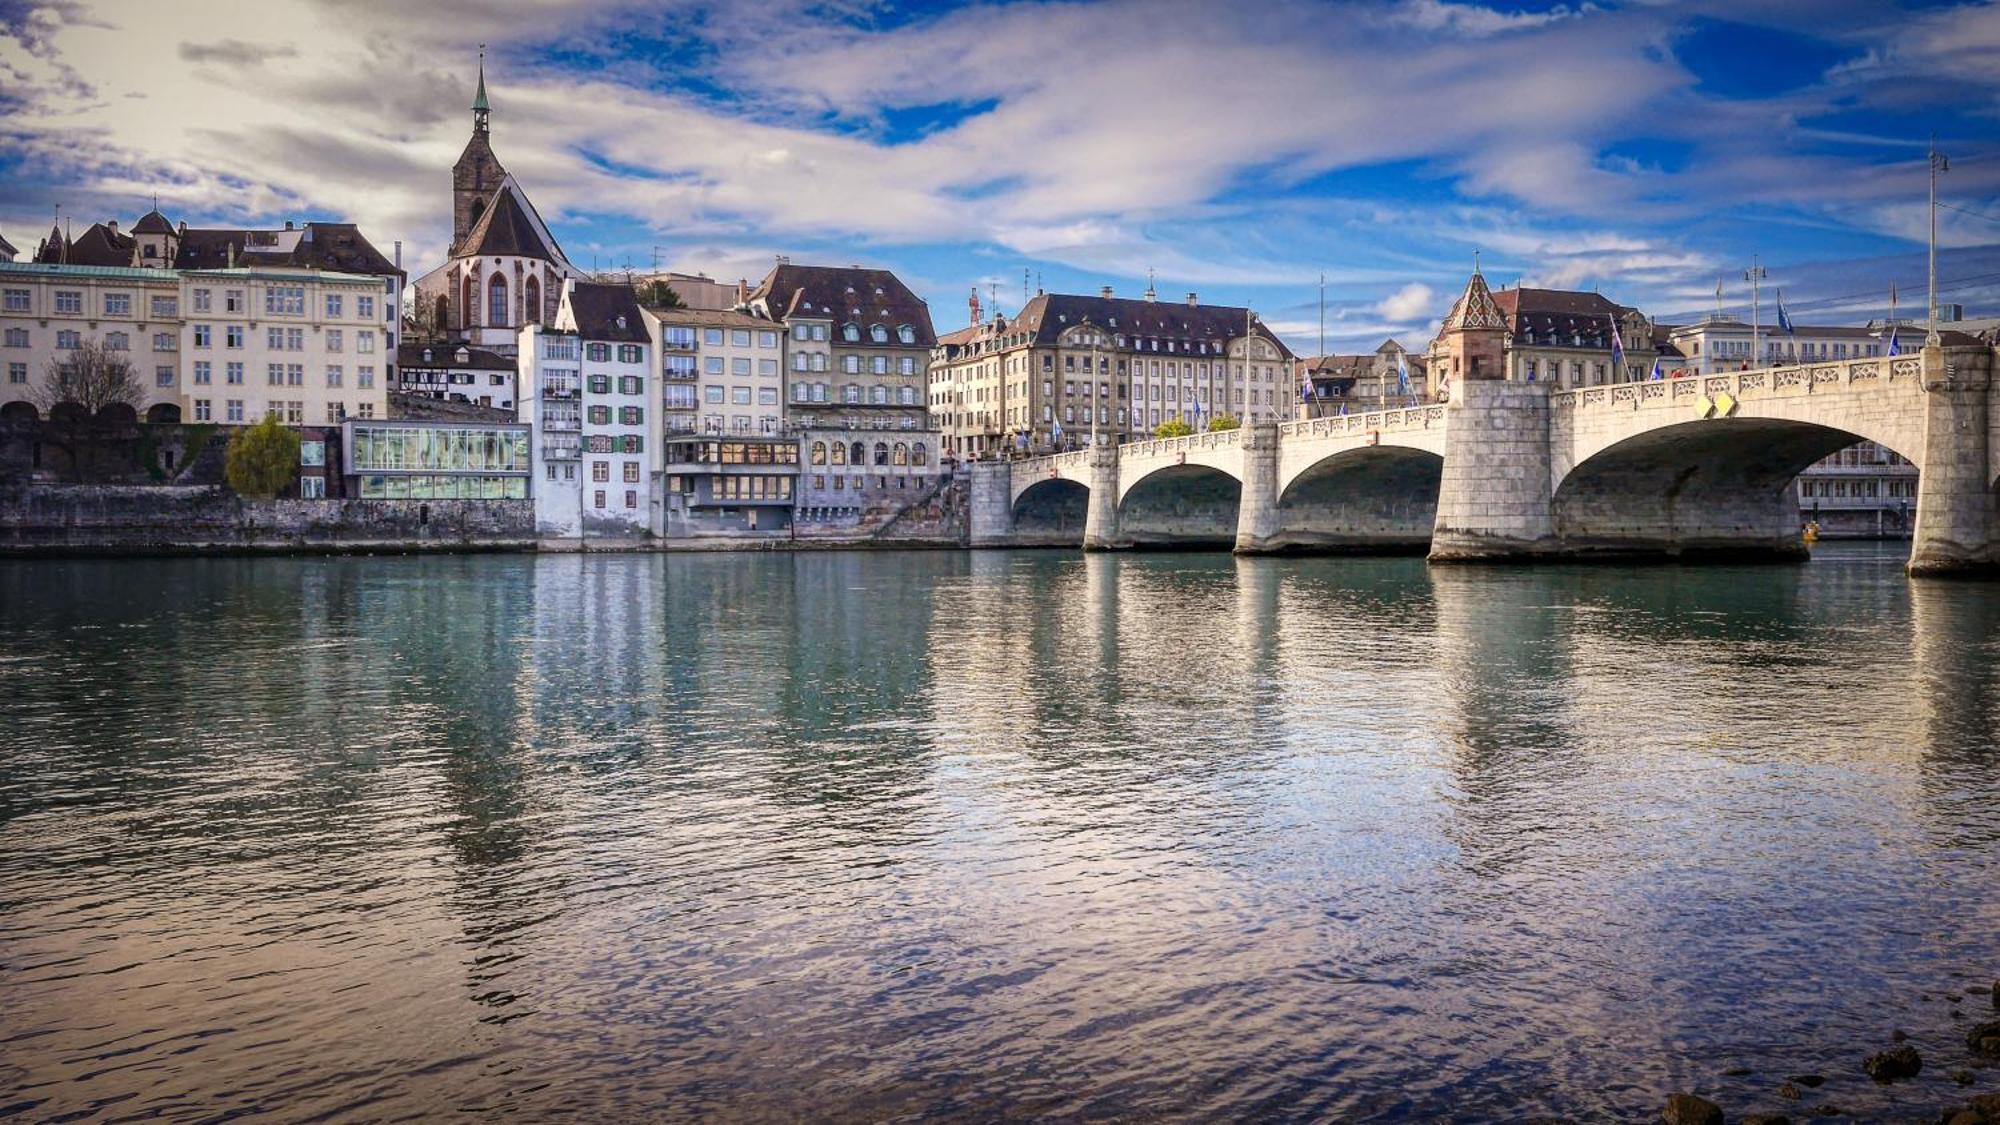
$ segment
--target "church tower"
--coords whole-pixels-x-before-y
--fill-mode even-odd
[[[1454,383],[1463,380],[1498,380],[1507,378],[1505,346],[1511,330],[1505,315],[1494,298],[1475,261],[1475,269],[1462,296],[1454,305],[1441,328],[1433,355],[1433,364],[1443,364],[1441,371]]]
[[[451,247],[454,253],[462,246],[468,234],[478,222],[507,173],[491,149],[489,141],[489,105],[484,79],[482,46],[477,91],[471,108],[473,115],[473,133],[453,169],[454,225]]]

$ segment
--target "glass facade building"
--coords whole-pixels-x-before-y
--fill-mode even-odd
[[[530,427],[525,424],[459,424],[429,421],[390,422],[350,420],[343,425],[346,472],[353,479],[350,494],[366,499],[527,499],[530,474]]]

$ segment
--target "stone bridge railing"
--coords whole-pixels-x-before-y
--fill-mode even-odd
[[[1873,388],[1888,382],[1908,380],[1913,386],[1922,376],[1922,361],[1918,356],[1868,358],[1830,363],[1800,365],[1590,387],[1557,392],[1550,397],[1556,409],[1604,406],[1627,406],[1635,408],[1654,402],[1694,404],[1702,395],[1728,394],[1740,400],[1744,395],[1788,391],[1807,395],[1820,390],[1861,386]]]
[[[1278,424],[1279,437],[1332,437],[1375,431],[1426,428],[1445,424],[1446,408],[1442,403],[1390,410],[1297,420]]]
[[[1119,447],[1121,456],[1147,457],[1162,456],[1195,451],[1237,447],[1241,442],[1242,429],[1206,431],[1173,438],[1149,439],[1124,444]]]

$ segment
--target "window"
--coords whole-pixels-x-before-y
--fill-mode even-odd
[[[897,332],[899,342],[907,345],[915,343],[915,335],[912,327],[908,325],[903,325],[898,327]]]
[[[192,372],[193,381],[195,385],[210,385],[212,381],[212,366],[211,361],[194,361]]]
[[[751,388],[739,386],[731,388],[731,402],[737,405],[747,405],[752,402]]]
[[[82,296],[81,291],[68,291],[60,290],[55,293],[55,311],[60,314],[82,314]]]
[[[375,349],[375,334],[371,331],[358,331],[356,337],[357,351],[361,353],[373,353]]]
[[[103,300],[105,316],[128,317],[132,314],[132,295],[128,293],[105,293]]]
[[[849,404],[859,404],[862,400],[861,388],[855,384],[847,384],[842,389],[842,402]]]
[[[294,363],[286,365],[287,384],[293,386],[303,386],[303,364]]]
[[[628,509],[636,509],[637,505],[637,495],[635,490],[626,490],[624,494],[625,500],[625,507]]]
[[[858,342],[860,339],[860,334],[859,327],[852,323],[842,325],[841,334],[843,340],[849,342]]]
[[[878,343],[886,343],[888,340],[888,332],[885,326],[879,324],[871,326],[869,335],[871,342]]]
[[[811,465],[822,465],[826,463],[827,448],[825,441],[814,441],[810,449],[809,460]]]
[[[374,315],[374,298],[370,296],[357,296],[356,306],[357,310],[357,316],[367,319],[372,319]]]
[[[623,344],[618,346],[618,359],[620,363],[634,364],[642,362],[642,352],[640,346],[632,344]]]
[[[761,330],[757,334],[757,346],[762,349],[775,349],[778,345],[778,336],[775,331]]]
[[[743,357],[732,358],[731,365],[731,374],[741,377],[748,377],[751,373],[751,363],[750,359]]]
[[[273,315],[303,315],[305,311],[304,286],[274,286],[265,288],[265,313]]]
[[[595,459],[592,463],[592,481],[597,482],[608,482],[610,478],[610,462]]]
[[[343,309],[344,299],[341,294],[329,293],[325,297],[325,304],[326,316],[330,318],[338,318],[344,315]]]
[[[174,386],[175,380],[175,367],[162,365],[164,366],[157,366],[155,371],[156,387],[165,388]]]
[[[212,420],[212,403],[210,399],[200,398],[193,401],[194,417],[196,421],[206,422]]]
[[[229,349],[240,349],[244,347],[245,331],[242,326],[225,326],[225,347]]]
[[[832,464],[838,466],[847,464],[847,446],[841,442],[834,442],[831,447],[832,459]]]
[[[774,406],[778,404],[778,394],[775,388],[764,387],[757,390],[758,405]]]
[[[623,480],[628,483],[637,483],[640,478],[640,467],[638,463],[628,461],[623,464]]]
[[[284,328],[279,327],[268,327],[267,332],[267,342],[266,346],[268,350],[283,350],[285,346]]]
[[[792,398],[794,402],[806,402],[809,398],[809,385],[804,383],[792,383],[793,394]]]
[[[243,385],[245,378],[245,364],[239,361],[226,363],[226,382],[231,385]]]
[[[194,312],[211,312],[212,291],[205,288],[197,288],[192,291]]]
[[[703,401],[712,404],[718,404],[724,402],[724,388],[718,385],[703,386]]]
[[[870,370],[873,375],[886,375],[888,371],[888,357],[882,355],[870,356]]]
[[[357,378],[356,383],[357,387],[365,389],[373,389],[375,381],[375,368],[371,365],[362,365],[357,368]]]
[[[914,357],[904,356],[898,358],[898,373],[907,376],[916,375],[916,362]]]
[[[4,294],[4,310],[10,312],[25,312],[30,310],[30,291],[26,289],[5,289]]]
[[[792,326],[792,338],[799,341],[806,341],[811,339],[811,332],[808,325],[801,323]]]
[[[603,490],[594,490],[594,507],[598,509],[604,509],[606,506],[606,492]]]
[[[750,347],[752,339],[751,332],[747,329],[737,328],[729,331],[730,344],[735,347]]]
[[[591,425],[601,426],[610,424],[610,407],[602,405],[592,405],[586,410],[587,420]]]
[[[758,359],[757,364],[757,375],[765,377],[775,377],[778,373],[778,361],[774,359]]]
[[[9,328],[5,330],[4,340],[5,346],[11,348],[25,348],[30,346],[30,340],[29,331],[25,328]]]
[[[326,385],[329,389],[342,387],[344,374],[342,365],[327,365],[325,371]]]
[[[880,385],[870,387],[870,403],[874,405],[886,405],[888,401],[888,388]]]
[[[586,359],[592,362],[608,362],[610,358],[610,345],[603,343],[590,343],[585,345],[585,353]]]
[[[326,329],[325,334],[325,349],[331,353],[338,353],[344,351],[344,332],[339,329]]]
[[[641,379],[636,376],[619,376],[618,381],[618,392],[623,395],[638,395],[644,393]]]
[[[162,332],[153,334],[153,351],[158,352],[170,352],[178,350],[178,337],[175,333]]]
[[[151,296],[149,305],[151,312],[151,316],[155,319],[166,319],[178,317],[178,300],[176,296]]]
[[[643,408],[636,406],[621,406],[619,410],[619,424],[629,426],[643,425]]]
[[[226,421],[241,423],[244,419],[244,401],[240,399],[228,399],[226,403]]]

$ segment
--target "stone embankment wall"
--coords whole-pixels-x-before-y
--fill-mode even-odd
[[[532,549],[536,541],[531,501],[245,500],[222,488],[159,486],[85,486],[41,485],[0,489],[0,554],[155,554],[221,552],[492,550]]]

